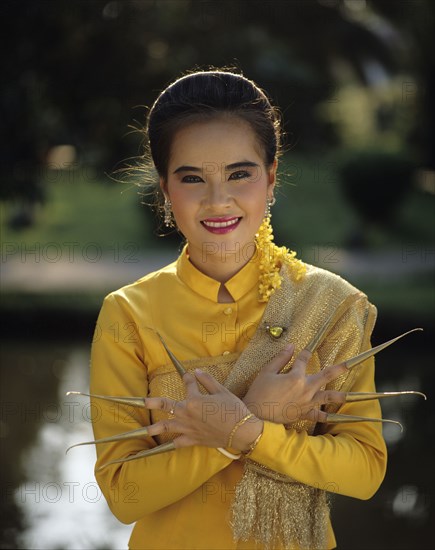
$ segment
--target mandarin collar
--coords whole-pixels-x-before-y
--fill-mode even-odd
[[[193,291],[207,299],[217,303],[218,301],[218,294],[221,283],[203,273],[193,265],[189,259],[188,253],[186,244],[176,263],[177,270],[177,274],[183,283],[190,287]],[[253,258],[246,263],[243,268],[225,283],[227,289],[235,301],[239,300],[256,286],[258,286],[259,276],[259,267],[258,254],[254,254]]]

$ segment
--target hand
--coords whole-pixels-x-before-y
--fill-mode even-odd
[[[327,403],[341,403],[345,401],[345,393],[336,391],[322,391],[320,388],[347,371],[346,367],[343,363],[325,368],[316,374],[306,375],[306,367],[311,357],[311,353],[306,350],[302,350],[295,360],[291,370],[287,373],[280,373],[281,369],[289,362],[293,355],[294,345],[289,345],[261,370],[243,399],[248,408],[259,418],[281,424],[289,424],[298,420],[309,420],[320,422],[326,422],[326,413],[320,410],[320,406]]]
[[[212,447],[226,447],[229,436],[236,423],[250,412],[244,403],[221,384],[210,374],[197,370],[194,377],[191,373],[187,373],[182,377],[186,387],[187,395],[185,401],[175,401],[171,398],[159,397],[145,398],[145,406],[149,409],[159,409],[168,412],[173,411],[174,418],[160,421],[148,427],[148,434],[152,436],[168,432],[179,433],[180,435],[173,440],[176,448],[198,445]],[[263,422],[255,416],[248,420],[235,432],[232,442],[232,449],[245,452],[263,429]],[[209,393],[209,395],[201,394],[198,386],[197,379]]]

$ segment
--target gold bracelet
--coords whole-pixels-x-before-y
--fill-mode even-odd
[[[226,446],[228,448],[232,448],[232,440],[238,428],[242,426],[247,420],[253,416],[254,416],[253,413],[250,413],[236,423],[231,432],[229,436],[228,442]]]
[[[250,446],[248,450],[246,451],[242,451],[242,454],[244,458],[250,456],[259,442],[263,434],[264,428],[263,428],[262,432],[261,432]]]

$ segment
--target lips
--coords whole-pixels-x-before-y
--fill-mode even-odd
[[[234,230],[239,224],[242,218],[240,217],[221,217],[219,218],[209,218],[201,221],[201,223],[205,229],[212,233],[218,234],[222,234],[230,232]]]

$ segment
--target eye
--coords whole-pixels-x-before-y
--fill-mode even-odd
[[[234,180],[247,179],[251,177],[251,175],[248,171],[244,170],[240,170],[231,174],[229,178],[230,180]]]
[[[186,183],[198,183],[203,181],[201,177],[196,175],[185,175],[181,180],[181,182]]]

